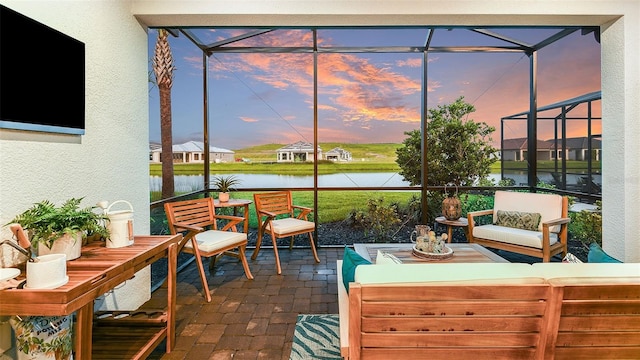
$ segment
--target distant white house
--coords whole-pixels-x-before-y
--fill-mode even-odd
[[[295,143],[285,146],[276,150],[277,158],[277,162],[303,162],[307,161],[312,162],[314,161],[314,149],[313,144],[308,142],[300,141]],[[322,151],[320,147],[317,147],[318,159],[322,159]]]
[[[328,160],[338,162],[347,162],[352,160],[352,157],[351,152],[345,150],[339,147],[337,147],[330,150],[325,153],[325,159]]]
[[[583,161],[587,159],[588,151],[588,137],[566,138],[566,153],[562,148],[562,144],[560,140],[557,141],[557,150],[554,140],[537,140],[537,160],[549,160],[562,159]],[[501,151],[501,159],[507,161],[526,161],[528,146],[527,138],[516,138],[512,139],[504,139]],[[601,139],[592,139],[591,145],[592,155],[592,159],[597,161],[601,159]]]
[[[172,148],[174,163],[204,163],[204,142],[190,141],[183,144],[174,144]],[[233,162],[235,153],[231,150],[210,146],[209,151],[210,162]],[[156,144],[152,144],[150,147],[150,161],[159,163],[160,162],[162,150],[160,146]]]

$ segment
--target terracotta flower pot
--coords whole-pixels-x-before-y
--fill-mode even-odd
[[[229,200],[229,193],[227,192],[220,192],[219,195],[219,201],[222,202],[228,202]]]

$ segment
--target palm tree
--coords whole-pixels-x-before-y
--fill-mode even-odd
[[[171,101],[171,90],[173,79],[173,71],[174,69],[172,55],[168,40],[168,31],[164,29],[159,29],[158,34],[153,61],[153,67],[160,96],[161,143],[162,183],[162,198],[174,197],[174,179],[173,164],[172,141],[172,124]]]

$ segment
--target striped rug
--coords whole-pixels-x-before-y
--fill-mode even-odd
[[[290,360],[323,359],[341,359],[340,353],[339,330],[339,318],[337,314],[302,314],[298,316],[294,333]]]

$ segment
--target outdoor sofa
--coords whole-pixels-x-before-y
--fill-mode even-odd
[[[496,191],[494,198],[494,208],[490,209],[467,213],[469,242],[492,248],[509,251],[540,258],[545,262],[549,262],[552,256],[559,254],[563,257],[567,252],[567,243],[568,225],[570,221],[568,214],[568,197],[555,194],[533,193],[509,191]],[[481,216],[491,216],[490,223],[481,224]]]
[[[492,359],[640,359],[640,264],[606,263],[537,263],[532,265],[521,263],[448,263],[369,265],[352,266],[346,271],[354,276],[347,293],[342,272],[343,260],[338,260],[338,289],[341,356],[350,359]]]

